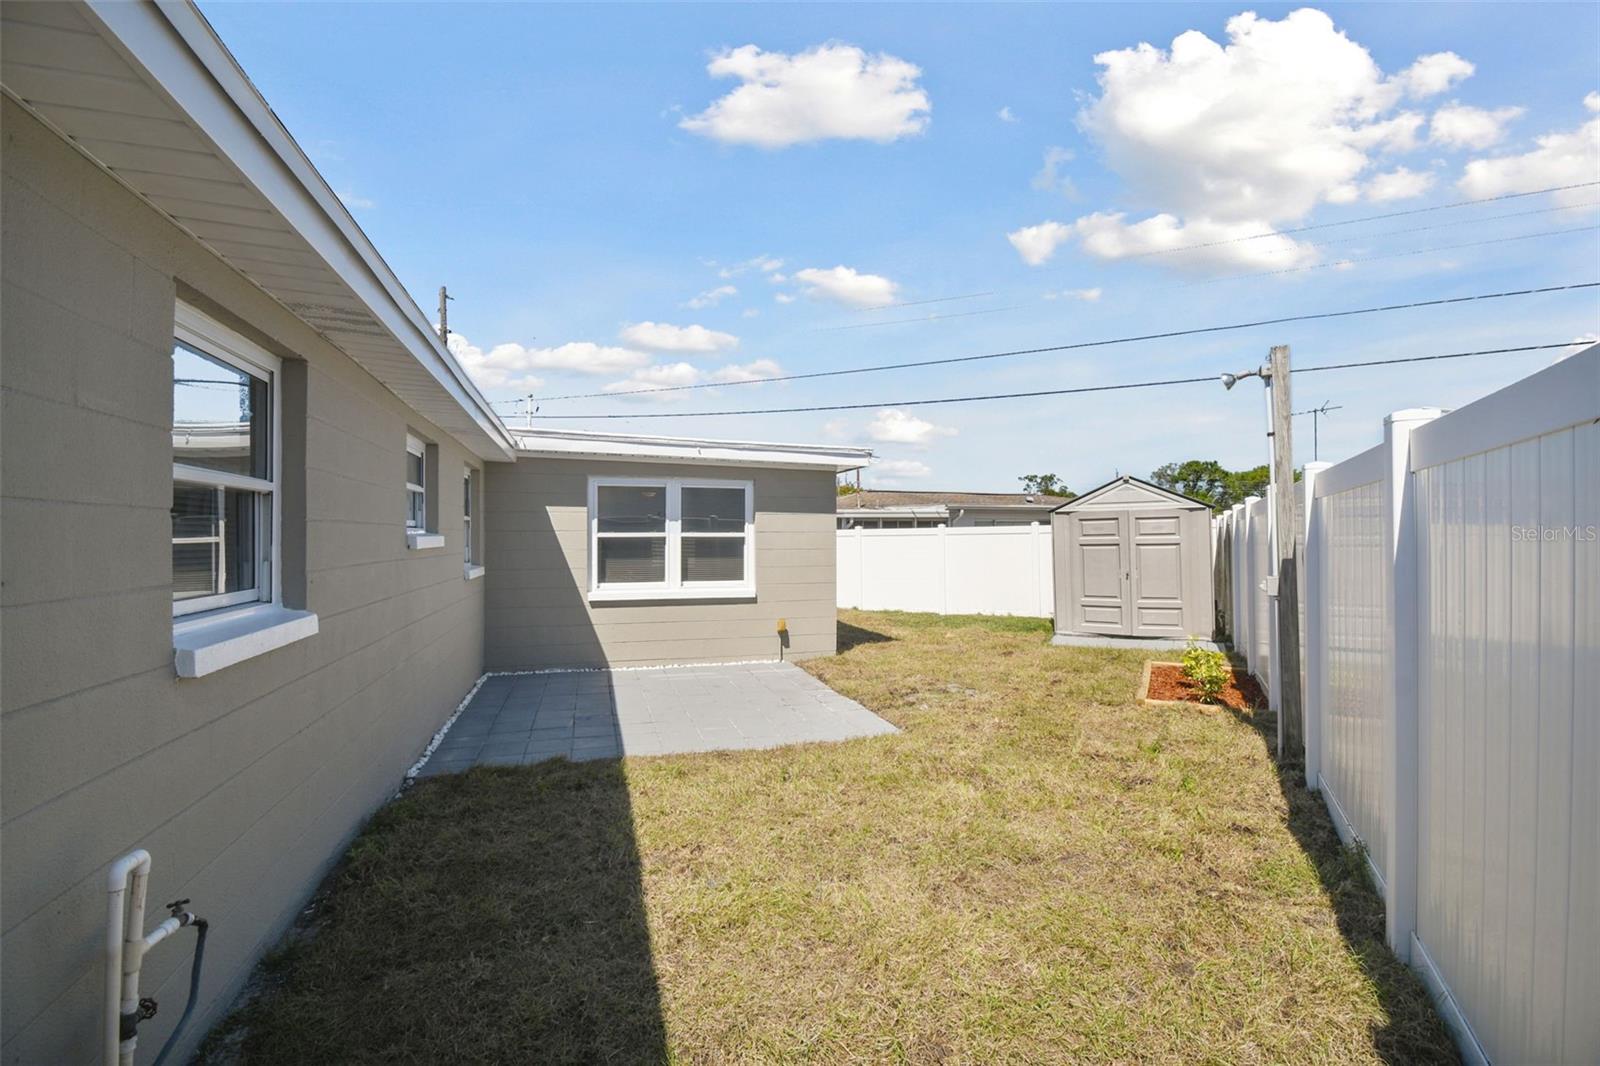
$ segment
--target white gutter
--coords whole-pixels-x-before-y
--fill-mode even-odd
[[[187,114],[219,150],[352,291],[426,372],[464,409],[500,454],[483,458],[513,459],[515,446],[508,429],[435,334],[429,322],[251,82],[194,4],[185,0],[85,0],[85,12],[103,27],[106,39],[152,79],[179,110]]]
[[[513,430],[519,456],[580,457],[622,461],[671,462],[826,469],[841,472],[868,467],[875,456],[869,448],[791,444],[697,438],[658,437],[577,431]]]

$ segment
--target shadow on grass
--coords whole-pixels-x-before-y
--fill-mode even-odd
[[[841,620],[837,622],[837,653],[844,653],[858,646],[869,644],[892,642],[895,638],[879,632],[856,626]]]
[[[1278,763],[1276,714],[1262,706],[1253,713],[1232,712],[1258,731],[1275,766],[1279,787],[1288,807],[1288,828],[1313,865],[1331,903],[1341,935],[1374,988],[1388,1023],[1372,1031],[1373,1050],[1382,1062],[1393,1064],[1460,1063],[1459,1055],[1420,978],[1400,961],[1386,945],[1384,904],[1370,880],[1363,852],[1344,845],[1338,836],[1322,798],[1304,788],[1304,765],[1299,761]]]
[[[664,1062],[668,1051],[644,907],[640,864],[624,770],[617,760],[571,763],[557,759],[527,767],[478,769],[431,779],[378,811],[307,911],[316,915],[264,961],[257,991],[209,1039],[198,1061],[212,1063]]]

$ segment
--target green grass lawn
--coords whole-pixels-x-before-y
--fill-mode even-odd
[[[1189,707],[1143,708],[1133,702],[1143,654],[1047,646],[1047,623],[843,611],[840,655],[804,667],[902,728],[900,736],[765,751],[494,769],[428,780],[377,814],[330,881],[309,926],[265,962],[259,992],[210,1038],[205,1058],[214,1062],[1108,1062],[1239,1063],[1454,1062],[1457,1057],[1420,984],[1382,945],[1382,911],[1354,855],[1342,851],[1319,802],[1280,777],[1267,754],[1266,723]]]

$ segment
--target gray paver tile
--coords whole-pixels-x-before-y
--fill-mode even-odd
[[[517,765],[559,756],[586,759],[773,747],[788,744],[833,741],[896,732],[892,725],[788,663],[768,663],[613,672],[575,672],[491,677],[482,684],[419,775],[428,776],[459,771],[471,765]]]

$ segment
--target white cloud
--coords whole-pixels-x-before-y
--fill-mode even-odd
[[[1039,266],[1051,259],[1059,246],[1071,239],[1074,231],[1072,226],[1051,220],[1037,225],[1023,227],[1007,234],[1007,238],[1027,265]]]
[[[1020,120],[1013,112],[1009,106],[1003,106],[997,113],[997,118],[1004,123],[1013,124],[1018,123]]]
[[[1071,151],[1059,146],[1050,146],[1045,151],[1041,168],[1031,180],[1031,187],[1037,191],[1060,192],[1067,195],[1075,195],[1076,189],[1070,177],[1060,172],[1063,165],[1071,161],[1075,157]]]
[[[377,205],[374,200],[353,193],[346,192],[337,194],[342,203],[351,211],[375,209]]]
[[[780,304],[789,304],[795,302],[796,298],[794,295],[786,292],[779,292],[774,294],[774,301]]]
[[[1392,171],[1377,175],[1364,185],[1365,198],[1376,203],[1411,198],[1424,194],[1435,183],[1434,175],[1426,172],[1414,172],[1402,166]]]
[[[923,462],[916,460],[891,459],[874,462],[864,473],[874,481],[900,481],[927,478],[931,473],[931,469]]]
[[[739,344],[738,337],[728,333],[712,330],[700,325],[678,326],[650,321],[645,321],[627,326],[619,334],[620,339],[633,346],[659,351],[708,353],[735,347]]]
[[[755,308],[746,308],[741,313],[741,317],[748,319],[758,317],[761,312]]]
[[[514,388],[522,390],[532,390],[541,387],[544,380],[528,372],[531,368],[510,357],[511,353],[500,351],[499,358],[494,359],[459,333],[451,332],[448,337],[448,349],[475,383],[482,388]]]
[[[724,299],[736,295],[738,291],[734,285],[723,285],[712,289],[705,291],[685,302],[684,307],[697,310],[716,306]]]
[[[768,359],[759,359],[745,364],[730,364],[712,372],[709,376],[711,380],[721,382],[739,381],[744,382],[761,381],[784,375],[783,369],[776,361]]]
[[[604,391],[625,393],[641,389],[678,387],[710,382],[752,382],[765,380],[783,375],[783,369],[775,360],[759,359],[746,364],[731,364],[709,372],[688,362],[662,363],[638,369],[627,377],[604,386]],[[641,397],[658,400],[679,398],[671,393]]]
[[[866,428],[866,433],[872,440],[883,443],[906,444],[925,448],[938,437],[955,435],[957,431],[950,427],[937,425],[899,409],[889,408],[880,410]]]
[[[607,384],[603,390],[608,392],[631,391],[636,389],[690,385],[700,382],[704,376],[701,369],[687,362],[657,364],[634,371],[628,378]]]
[[[1247,12],[1229,19],[1223,43],[1194,30],[1178,35],[1166,51],[1146,43],[1098,54],[1100,92],[1079,114],[1080,127],[1097,142],[1108,165],[1125,180],[1131,198],[1158,207],[1158,214],[1135,222],[1118,213],[1101,212],[1072,224],[1092,255],[1111,258],[1277,229],[1305,217],[1321,202],[1348,202],[1361,195],[1360,179],[1383,155],[1415,149],[1425,116],[1401,107],[1402,99],[1440,93],[1471,73],[1471,64],[1448,52],[1423,57],[1395,77],[1387,77],[1364,46],[1350,39],[1325,13],[1304,7],[1276,21]],[[1177,266],[1228,269],[1259,264],[1303,265],[1315,252],[1286,238],[1263,241],[1238,241],[1163,262]],[[1008,235],[1025,262],[1038,266],[1072,235],[1060,222],[1022,228]]]
[[[1563,132],[1553,132],[1537,138],[1535,150],[1522,154],[1472,160],[1466,166],[1457,187],[1468,197],[1481,198],[1600,180],[1600,115],[1575,129]],[[1593,187],[1555,193],[1556,202],[1567,206],[1587,203],[1594,199]],[[1600,93],[1590,93],[1583,102],[1590,111],[1600,111]]]
[[[894,302],[898,285],[887,278],[879,275],[861,273],[852,268],[840,265],[830,269],[807,268],[795,272],[793,278],[804,286],[806,294],[815,298],[826,298],[853,307],[880,307]]]
[[[1475,72],[1475,65],[1452,52],[1441,52],[1420,57],[1408,68],[1393,79],[1405,94],[1414,98],[1424,98],[1447,91]]]
[[[724,142],[775,148],[830,139],[861,139],[885,143],[924,131],[932,105],[926,92],[916,83],[922,72],[916,65],[885,53],[873,55],[847,43],[829,42],[795,54],[766,52],[754,45],[721,51],[706,66],[711,77],[736,77],[742,84],[697,115],[686,117],[679,124],[683,129]]]
[[[1078,219],[1072,229],[1081,239],[1083,251],[1100,259],[1113,260],[1185,248],[1194,249],[1166,261],[1167,265],[1198,272],[1235,267],[1293,267],[1307,265],[1317,261],[1316,249],[1286,236],[1260,237],[1275,228],[1265,220],[1222,222],[1200,218],[1183,223],[1171,214],[1160,214],[1132,224],[1125,223],[1121,214],[1097,213]]]
[[[554,348],[531,348],[513,343],[498,344],[486,352],[460,334],[452,333],[449,338],[450,351],[480,386],[491,388],[509,387],[534,388],[543,382],[532,373],[537,370],[591,374],[613,374],[634,369],[649,363],[651,357],[643,352],[620,347],[598,345],[592,342],[570,342]]]
[[[783,267],[783,260],[771,256],[761,255],[718,269],[718,276],[724,279],[730,279],[751,271],[757,271],[769,274]]]
[[[1428,138],[1433,143],[1455,148],[1486,149],[1503,139],[1506,124],[1524,114],[1525,108],[1511,106],[1490,110],[1453,103],[1436,111],[1430,120]]]
[[[1104,291],[1098,287],[1089,288],[1061,290],[1057,292],[1048,292],[1043,296],[1047,300],[1067,299],[1093,303],[1100,300]]]

